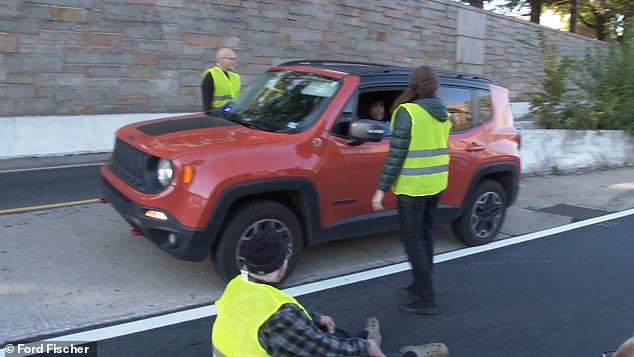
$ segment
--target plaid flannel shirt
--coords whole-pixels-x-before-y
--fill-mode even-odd
[[[361,338],[341,338],[322,331],[315,322],[310,320],[300,308],[294,304],[285,304],[262,325],[258,332],[259,342],[269,355],[274,357],[291,356],[369,356],[369,346],[366,340]]]

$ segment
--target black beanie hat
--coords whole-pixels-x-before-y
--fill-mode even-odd
[[[245,263],[249,272],[261,275],[275,271],[281,267],[287,255],[287,243],[280,233],[271,227],[260,231],[254,235],[251,239],[244,242],[241,248],[241,254],[245,259]]]

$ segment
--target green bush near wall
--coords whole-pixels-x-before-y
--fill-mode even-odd
[[[560,58],[556,47],[549,42],[542,31],[537,31],[540,51],[540,57],[543,67],[541,74],[537,76],[535,86],[536,90],[527,94],[531,102],[531,112],[536,118],[539,124],[548,129],[601,129],[606,130],[617,129],[624,130],[634,135],[634,73],[634,37],[631,30],[627,30],[621,43],[612,45],[607,52],[592,50],[587,53],[583,60],[574,61],[566,57]]]

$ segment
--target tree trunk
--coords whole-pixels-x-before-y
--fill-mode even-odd
[[[483,7],[483,0],[469,0],[470,7],[471,6],[473,6],[482,9]]]
[[[576,33],[577,29],[578,15],[578,7],[577,0],[571,0],[570,15],[569,32],[574,33]]]
[[[602,20],[597,21],[597,24],[595,28],[597,39],[600,40],[605,41],[606,36],[605,31],[605,23],[602,18]]]
[[[529,0],[529,3],[531,7],[531,14],[530,21],[539,24],[540,22],[541,12],[542,8],[543,0]]]

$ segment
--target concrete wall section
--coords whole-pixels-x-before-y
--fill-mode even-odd
[[[622,131],[610,131],[556,130],[537,129],[533,130],[523,130],[521,134],[522,142],[521,146],[522,172],[539,173],[549,173],[566,172],[581,168],[594,167],[604,167],[621,166],[634,163],[634,141],[632,137]]]
[[[302,58],[344,59],[402,65],[431,65],[442,69],[467,71],[490,76],[509,88],[514,98],[531,89],[535,75],[540,70],[534,30],[542,28],[559,48],[562,54],[580,58],[589,47],[606,48],[604,43],[473,8],[450,0],[405,1],[255,0],[36,0],[24,1],[0,0],[0,116],[52,115],[74,115],[104,113],[193,112],[201,109],[200,84],[203,69],[214,65],[216,48],[223,46],[235,48],[239,58],[239,70],[245,85],[271,66],[286,60]]]
[[[87,115],[67,117],[61,116],[39,117],[18,117],[0,118],[0,159],[11,158],[106,152],[113,150],[114,140],[114,135],[117,129],[126,124],[169,116],[165,114],[149,114],[110,115]],[[179,114],[170,114],[175,116]]]

